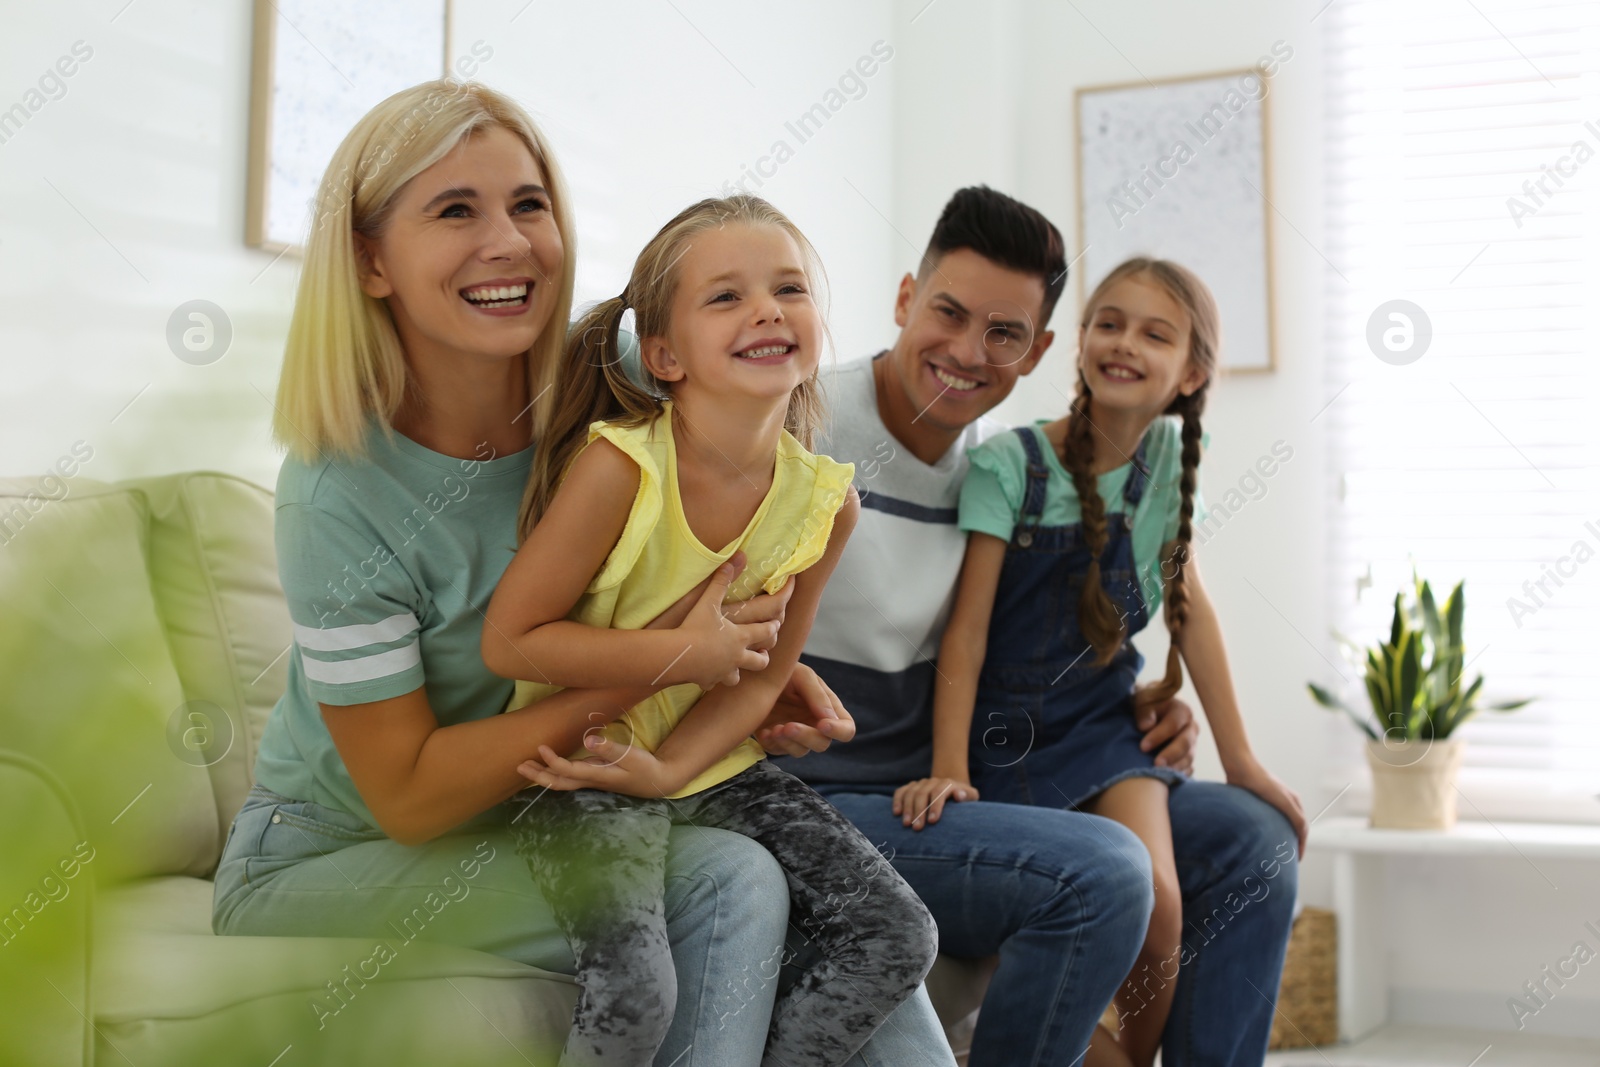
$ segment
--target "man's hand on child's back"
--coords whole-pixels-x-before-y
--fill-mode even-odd
[[[853,739],[856,729],[854,720],[837,695],[810,666],[801,663],[796,665],[786,686],[767,717],[753,735],[769,754],[800,757],[812,752],[823,752],[835,741],[847,742]]]
[[[1175,697],[1143,709],[1136,717],[1136,725],[1144,734],[1140,746],[1142,751],[1156,753],[1156,766],[1169,767],[1186,774],[1193,774],[1195,756],[1194,747],[1200,732],[1200,727],[1191,707],[1184,700]]]

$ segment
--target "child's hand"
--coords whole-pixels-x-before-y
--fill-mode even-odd
[[[684,648],[677,661],[667,667],[673,682],[691,682],[707,690],[719,684],[737,685],[741,671],[763,670],[768,664],[768,652],[777,642],[780,622],[774,620],[740,623],[730,621],[723,616],[723,600],[736,572],[731,562],[719,567],[685,620],[676,630],[684,639]],[[793,586],[792,581],[782,596],[784,605]]]
[[[776,621],[781,624],[793,589],[793,578],[776,594],[758,594],[746,600],[722,605],[723,617],[731,621],[746,622]],[[715,577],[713,573],[645,625],[643,629],[675,629],[683,623]],[[746,565],[747,559],[743,550],[739,550],[726,562],[734,568],[733,578],[737,578]]]
[[[1226,777],[1229,784],[1245,788],[1282,812],[1291,824],[1298,841],[1298,857],[1303,858],[1309,830],[1309,824],[1304,812],[1301,800],[1297,794],[1258,762],[1252,761],[1236,772],[1229,772]]]
[[[919,831],[927,824],[937,823],[946,801],[963,801],[979,799],[979,793],[969,782],[954,778],[935,776],[913,781],[897,789],[893,798],[892,813],[902,816],[903,824]]]
[[[687,783],[677,771],[640,746],[620,744],[595,731],[585,737],[585,747],[592,755],[580,760],[569,760],[557,754],[547,744],[539,747],[540,759],[524,761],[517,769],[525,778],[548,789],[563,791],[591,788],[642,798],[661,798],[681,790]]]

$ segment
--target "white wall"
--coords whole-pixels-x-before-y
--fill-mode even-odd
[[[0,149],[0,356],[0,473],[40,474],[79,439],[94,450],[81,475],[95,479],[208,466],[236,471],[271,485],[277,467],[267,439],[268,396],[272,395],[295,278],[294,265],[242,246],[249,46],[248,5],[154,1],[117,13],[118,4],[12,4],[0,43],[0,68],[8,72],[1,107],[16,103],[44,70],[81,40],[93,53],[66,83],[65,95],[44,105]],[[206,298],[224,307],[235,329],[231,350],[216,364],[198,367],[177,360],[164,340],[168,316],[181,302]]]
[[[242,242],[251,51],[250,4],[140,0],[119,14],[120,3],[13,4],[0,45],[2,110],[80,40],[93,54],[0,150],[0,439],[0,475],[41,473],[81,439],[94,451],[81,476],[106,479],[195,468],[225,469],[271,486],[279,463],[267,429],[299,263],[246,248]],[[567,170],[577,203],[581,301],[615,294],[644,241],[679,209],[760,167],[744,184],[790,213],[818,246],[832,282],[834,331],[843,348],[878,330],[879,306],[862,299],[887,276],[890,245],[877,212],[890,206],[894,57],[829,98],[861,57],[894,48],[889,4],[832,0],[774,24],[732,1],[579,5],[461,0],[455,4],[454,52],[465,55],[478,40],[493,50],[480,78],[521,98],[545,125]],[[197,297],[219,304],[233,323],[233,345],[219,362],[197,367],[178,360],[166,345],[166,321],[177,305]],[[803,141],[786,127],[819,102],[836,105]],[[781,139],[794,151],[780,168],[762,160]]]

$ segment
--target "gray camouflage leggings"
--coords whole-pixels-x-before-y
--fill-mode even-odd
[[[838,1067],[860,1048],[894,1008],[915,993],[937,954],[937,929],[923,903],[871,843],[828,802],[791,775],[764,761],[703,792],[677,800],[639,799],[594,789],[519,794],[510,805],[516,845],[573,948],[581,991],[560,1065],[647,1066],[667,1032],[676,999],[676,980],[665,930],[663,883],[668,830],[671,824],[709,826],[740,833],[765,846],[785,871],[791,894],[791,924],[819,949],[819,957],[776,1002],[763,1063],[767,1067]],[[770,946],[771,975],[776,977],[780,946]]]

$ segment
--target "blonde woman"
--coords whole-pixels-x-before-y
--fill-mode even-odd
[[[489,672],[480,655],[484,607],[516,548],[517,518],[533,457],[537,402],[564,337],[575,272],[570,201],[548,144],[518,104],[482,87],[440,80],[397,93],[364,116],[337,150],[321,186],[287,344],[273,431],[288,451],[277,485],[275,529],[279,569],[295,630],[288,682],[261,739],[253,788],[234,822],[217,872],[213,924],[219,934],[393,938],[420,898],[449,878],[472,883],[474,905],[440,909],[416,936],[493,953],[548,970],[572,973],[575,962],[548,905],[514,853],[501,804],[527,784],[516,768],[543,746],[569,752],[588,728],[649,697],[655,687],[566,690],[533,708],[501,715],[513,684]],[[656,1063],[754,1064],[762,1056],[786,929],[788,886],[770,854],[749,839],[715,829],[673,828],[666,861],[667,932],[678,982],[672,1021]],[[848,717],[814,676],[798,671],[766,722],[787,752],[817,749],[853,733]],[[918,993],[864,1051],[872,1062],[951,1062],[926,998]],[[752,599],[733,623],[761,651],[788,597]],[[689,596],[720,605],[726,578]]]

